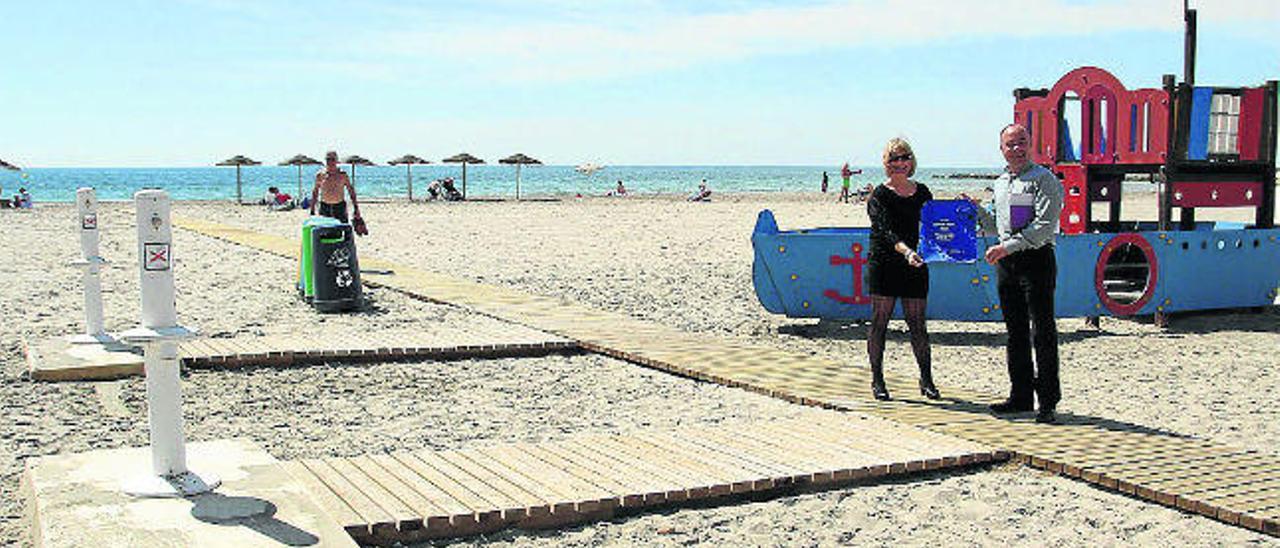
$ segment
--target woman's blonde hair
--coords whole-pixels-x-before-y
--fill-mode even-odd
[[[912,156],[910,162],[911,166],[907,177],[913,176],[916,170],[917,162],[913,151],[909,143],[904,138],[896,137],[889,140],[885,147],[882,157],[882,161],[885,166],[886,176],[888,175],[888,170],[889,158],[894,155],[901,154],[908,154]]]

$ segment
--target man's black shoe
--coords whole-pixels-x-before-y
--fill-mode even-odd
[[[1043,424],[1056,424],[1057,422],[1055,410],[1051,408],[1041,408],[1038,412],[1035,418],[1035,422]]]
[[[1032,403],[1026,403],[1016,402],[1012,400],[1006,400],[1001,402],[990,405],[989,407],[992,412],[998,414],[1005,414],[1020,413],[1032,411],[1034,407]]]

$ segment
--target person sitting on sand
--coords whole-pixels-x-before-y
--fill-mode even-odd
[[[462,201],[463,197],[462,193],[458,191],[454,183],[454,181],[450,176],[441,181],[444,194],[444,198],[448,201]]]
[[[13,207],[21,209],[29,209],[33,208],[33,203],[32,198],[25,187],[19,189],[19,193],[13,198]]]
[[[352,213],[355,218],[361,218],[355,189],[346,173],[338,167],[338,156],[336,151],[327,151],[325,159],[325,167],[316,174],[312,195],[312,200],[310,211],[312,215],[316,215],[316,206],[318,201],[320,215],[333,218],[345,223],[349,221],[344,193],[349,194],[352,202]]]
[[[427,201],[433,201],[441,199],[442,189],[441,181],[438,179],[431,182],[427,188],[428,194]]]
[[[622,197],[626,196],[627,192],[622,180],[618,180],[615,190],[606,194],[606,196],[611,196]]]
[[[288,210],[293,209],[292,196],[286,193],[282,193],[277,187],[271,186],[268,190],[263,202],[267,206],[269,210]]]
[[[711,192],[707,187],[707,182],[704,177],[697,191],[688,196],[687,200],[693,202],[710,201]]]

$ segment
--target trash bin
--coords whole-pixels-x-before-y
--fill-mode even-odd
[[[322,312],[335,312],[359,308],[362,304],[362,290],[355,244],[355,236],[351,225],[345,224],[314,226],[311,231],[313,282],[313,293],[312,305]]]
[[[301,250],[298,273],[297,288],[300,296],[306,302],[312,302],[315,292],[315,269],[313,265],[313,250],[312,231],[317,227],[326,227],[341,226],[341,222],[330,217],[312,216],[305,220],[302,225]]]

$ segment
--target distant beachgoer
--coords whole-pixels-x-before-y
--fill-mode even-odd
[[[443,195],[446,201],[463,201],[463,194],[456,188],[454,181],[451,176],[441,180],[441,186],[443,190]]]
[[[929,286],[929,272],[926,264],[916,250],[919,243],[919,228],[922,206],[933,197],[927,186],[910,179],[917,167],[911,146],[900,137],[889,141],[883,153],[884,167],[888,180],[874,189],[867,203],[868,214],[871,220],[867,278],[872,308],[872,323],[867,335],[867,347],[872,376],[872,394],[876,400],[890,400],[883,373],[883,360],[888,322],[899,299],[909,329],[912,349],[919,369],[919,388],[922,395],[935,400],[941,397],[933,382],[931,364],[931,354],[925,316]]]
[[[356,192],[347,174],[338,167],[338,156],[336,151],[328,151],[325,158],[325,167],[316,174],[312,195],[312,203],[310,209],[312,215],[316,214],[316,206],[318,201],[320,215],[333,218],[343,222],[348,222],[347,210],[344,193],[349,194],[351,199],[353,216],[359,220],[360,214]]]
[[[848,203],[850,196],[850,180],[853,173],[848,163],[847,162],[843,164],[841,171],[842,181],[842,188],[839,201],[843,203]]]
[[[268,190],[264,200],[265,205],[271,210],[291,210],[294,206],[292,196],[286,193],[282,193],[277,187],[271,186]]]
[[[688,196],[687,200],[693,202],[710,201],[711,192],[707,187],[707,182],[704,177],[701,182],[697,191]]]
[[[616,189],[612,192],[605,195],[609,196],[616,196],[621,197],[626,196],[627,192],[622,180],[618,180],[617,182]]]
[[[33,203],[32,198],[25,187],[20,188],[19,192],[14,198],[14,207],[22,209],[29,209],[33,208]]]
[[[829,179],[828,174],[825,170],[822,175],[821,186],[821,192],[825,194],[828,190]]]
[[[867,184],[861,189],[856,193],[856,202],[861,203],[868,200],[872,194],[874,190],[873,185]]]

